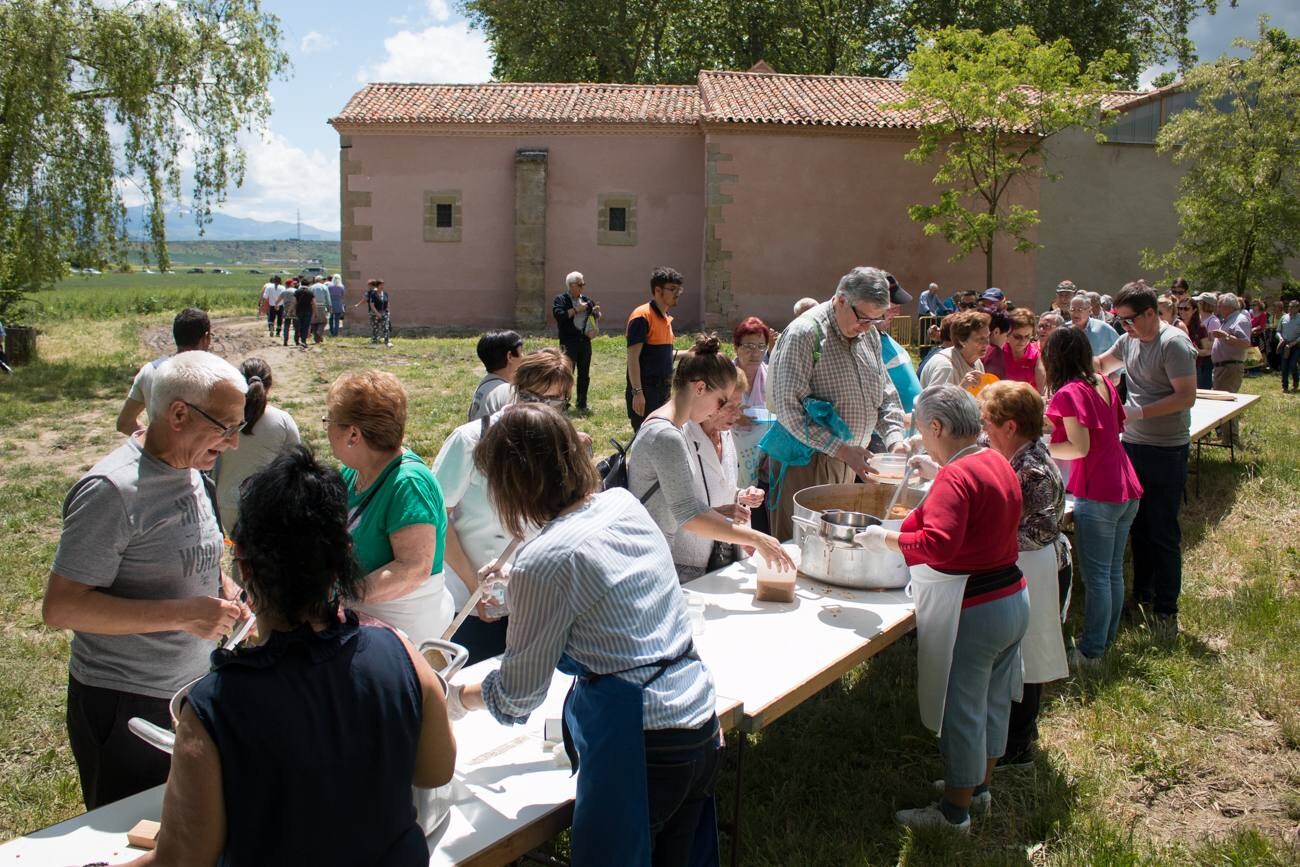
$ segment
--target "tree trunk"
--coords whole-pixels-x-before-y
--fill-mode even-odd
[[[994,252],[992,244],[990,246],[986,253],[986,282],[985,289],[992,288],[993,284],[993,274]]]
[[[8,326],[6,332],[5,349],[8,363],[13,366],[29,364],[35,360],[36,352],[37,332],[35,328],[23,326]]]

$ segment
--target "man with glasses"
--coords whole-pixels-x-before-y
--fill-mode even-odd
[[[1070,326],[1084,331],[1089,341],[1094,356],[1099,356],[1109,351],[1119,337],[1115,328],[1092,316],[1092,304],[1086,293],[1078,293],[1070,300],[1069,311]]]
[[[467,421],[472,422],[494,413],[509,403],[516,369],[523,358],[524,341],[518,333],[512,330],[494,330],[483,335],[478,341],[476,352],[486,371],[476,387],[467,415]]]
[[[153,377],[158,368],[172,356],[160,356],[141,367],[135,378],[117,419],[116,430],[129,437],[140,429],[139,418],[149,404]],[[177,314],[173,321],[172,331],[177,353],[196,350],[208,351],[211,341],[211,325],[207,312],[197,308],[185,308]]]
[[[591,340],[595,332],[595,323],[600,317],[600,306],[584,293],[585,279],[581,272],[573,271],[566,276],[567,291],[555,297],[552,312],[557,324],[559,340],[564,353],[570,357],[574,363],[577,379],[577,409],[580,414],[588,412],[589,375],[592,349]]]
[[[627,354],[626,387],[625,397],[628,417],[634,432],[638,430],[647,415],[667,402],[670,391],[674,360],[672,316],[667,312],[678,304],[683,290],[683,276],[673,268],[659,267],[652,272],[650,283],[652,300],[632,310],[626,328]]]
[[[1128,389],[1122,442],[1143,488],[1138,512],[1131,529],[1134,604],[1155,615],[1154,625],[1166,636],[1175,636],[1182,572],[1181,531],[1178,521],[1189,456],[1191,409],[1196,399],[1196,350],[1185,333],[1159,319],[1156,293],[1145,284],[1128,283],[1114,301],[1117,323],[1126,331],[1095,363],[1104,375],[1124,369]]]
[[[812,455],[802,466],[789,460],[777,473],[778,501],[771,505],[773,535],[782,540],[792,537],[793,496],[800,490],[813,485],[846,483],[871,477],[869,445],[873,431],[878,433],[886,449],[902,452],[904,415],[897,392],[884,366],[878,329],[885,326],[890,299],[887,273],[877,268],[857,267],[842,277],[832,298],[790,323],[775,346],[769,368],[768,407],[788,434]],[[831,420],[810,417],[808,399],[827,402],[850,433],[846,439],[835,434]]]
[[[238,588],[221,574],[223,540],[210,481],[203,477],[224,450],[236,447],[244,423],[245,379],[231,364],[206,352],[189,350],[167,360],[153,372],[148,429],[133,434],[74,484],[63,503],[63,529],[45,591],[43,615],[46,626],[73,630],[66,723],[87,809],[96,808],[167,781],[169,757],[129,734],[126,722],[135,715],[169,729],[168,701],[177,690],[208,671],[210,652],[249,612],[237,599]]]

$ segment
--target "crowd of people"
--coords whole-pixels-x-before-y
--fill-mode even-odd
[[[168,780],[158,848],[140,863],[231,863],[254,851],[287,861],[425,863],[411,787],[436,787],[451,778],[456,749],[449,722],[483,710],[501,725],[522,724],[543,701],[556,668],[577,678],[565,705],[566,745],[578,774],[572,862],[686,864],[699,845],[717,855],[712,803],[721,750],[712,677],[695,648],[680,583],[750,555],[788,571],[794,494],[811,485],[874,481],[873,454],[904,454],[931,483],[929,497],[894,532],[873,526],[860,539],[864,548],[900,552],[910,568],[918,621],[918,697],[922,722],[938,735],[944,770],[935,803],[896,814],[903,825],[969,828],[971,811],[989,808],[994,767],[1033,763],[1042,684],[1098,666],[1115,641],[1126,606],[1169,637],[1176,634],[1182,558],[1178,518],[1201,358],[1209,357],[1216,385],[1235,389],[1243,307],[1234,295],[1215,298],[1215,322],[1184,315],[1185,283],[1171,310],[1145,282],[1127,283],[1112,300],[1062,282],[1051,309],[1038,316],[994,289],[941,301],[934,283],[919,298],[922,312],[945,314],[919,371],[888,329],[911,295],[881,268],[855,267],[823,299],[800,299],[783,333],[750,315],[734,327],[731,358],[714,334],[676,351],[672,314],[686,282],[674,268],[657,268],[626,324],[625,411],[634,434],[619,478],[599,475],[590,440],[570,420],[588,412],[591,348],[602,314],[575,270],[552,305],[560,345],[527,352],[517,331],[489,331],[476,348],[485,373],[431,464],[406,445],[407,390],[393,373],[357,370],[335,379],[321,403],[330,462],[303,447],[295,420],[271,403],[273,372],[263,358],[233,365],[211,353],[207,314],[187,308],[173,322],[176,353],[144,364],[116,424],[126,439],[71,487],[43,608],[47,625],[73,630],[66,719],[86,806],[92,809]],[[306,343],[337,332],[346,310],[341,280],[264,286],[268,336]],[[501,656],[500,668],[479,685],[446,684],[416,649],[444,632],[476,593],[477,606],[452,637],[477,660]],[[170,726],[169,700],[187,686],[172,760],[127,733],[131,716]],[[371,280],[365,297],[374,341],[389,340],[389,299],[382,280]],[[1068,655],[1062,625],[1076,565],[1084,592],[1082,629]],[[223,643],[247,619],[257,618],[257,643],[230,650]],[[1075,496],[1073,548],[1063,526],[1066,491]],[[1277,329],[1294,351],[1297,309]],[[1132,547],[1132,596],[1125,601],[1125,547]],[[230,543],[234,574],[223,571],[223,538]],[[347,839],[319,832],[346,823]]]

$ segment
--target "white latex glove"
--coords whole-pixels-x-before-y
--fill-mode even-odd
[[[913,455],[919,454],[923,452],[923,442],[920,433],[914,433],[903,441],[907,449],[907,453]]]
[[[886,544],[886,532],[882,526],[872,526],[867,528],[862,532],[855,535],[854,539],[855,543],[865,550],[879,552],[884,552],[888,550]]]
[[[935,478],[940,467],[934,460],[927,455],[922,454],[911,457],[909,462],[912,464],[914,472],[923,479],[932,480]]]
[[[468,710],[464,705],[461,699],[462,686],[455,684],[450,684],[447,689],[446,696],[446,703],[448,716],[449,720],[454,722],[463,718],[467,715]]]
[[[1142,419],[1144,416],[1143,408],[1131,399],[1123,405],[1126,419],[1133,420]]]
[[[511,563],[504,563],[499,569],[493,570],[494,562],[486,564],[478,570],[477,575],[480,587],[485,587],[489,584],[499,579],[508,582],[511,574]]]

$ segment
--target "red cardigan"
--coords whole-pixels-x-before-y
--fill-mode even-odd
[[[967,454],[940,470],[925,501],[905,519],[900,529],[899,546],[907,564],[925,563],[936,570],[957,573],[971,573],[1002,568],[1014,564],[1018,558],[1017,530],[1022,512],[1021,488],[1017,476],[1006,459],[995,450],[987,448],[977,453]]]

